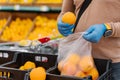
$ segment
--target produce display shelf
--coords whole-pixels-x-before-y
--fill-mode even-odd
[[[35,5],[31,6],[33,5],[28,6],[18,5],[4,5],[0,6],[0,11],[21,11],[30,12],[28,11],[37,12],[60,12],[61,11],[61,7],[57,6],[59,7],[55,6],[57,7],[54,7],[46,5],[34,6]]]

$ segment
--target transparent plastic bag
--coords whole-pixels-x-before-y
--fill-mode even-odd
[[[94,64],[93,57],[92,59],[91,49],[92,51],[91,43],[85,40],[82,36],[84,33],[83,31],[82,33],[80,32],[78,33],[76,33],[71,35],[67,37],[62,40],[61,41],[59,45],[58,56],[58,68],[61,73],[61,75],[75,76],[78,77],[86,77],[90,75],[92,76],[93,80],[96,80],[98,78],[98,74],[99,75],[97,70]]]

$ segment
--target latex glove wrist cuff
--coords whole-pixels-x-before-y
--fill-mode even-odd
[[[106,37],[110,37],[112,34],[112,29],[110,25],[106,23],[104,24],[107,30],[105,32],[103,36]]]

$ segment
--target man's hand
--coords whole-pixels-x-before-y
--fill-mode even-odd
[[[87,40],[88,41],[95,43],[99,42],[103,35],[107,29],[105,25],[103,24],[98,24],[94,25],[90,26],[91,27],[86,30],[84,36],[83,34],[83,38]]]
[[[64,23],[60,20],[58,22],[58,29],[60,33],[64,36],[67,36],[73,33],[72,29],[74,28],[74,25],[72,25]]]

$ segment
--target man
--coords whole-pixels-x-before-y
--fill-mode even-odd
[[[120,80],[120,75],[119,77],[120,69],[120,0],[92,0],[91,4],[88,7],[82,15],[75,30],[75,32],[85,32],[87,33],[83,35],[83,38],[93,43],[92,46],[92,53],[93,57],[101,59],[111,59],[113,63],[112,65],[113,71],[112,80]],[[60,19],[62,15],[66,12],[70,11],[75,13],[76,15],[77,16],[82,4],[85,1],[83,0],[63,0],[62,10],[58,18],[58,28],[61,34],[65,35],[63,36],[67,36],[71,34],[72,34],[72,30],[74,27],[74,25],[70,25],[68,24],[62,23],[61,19]]]

